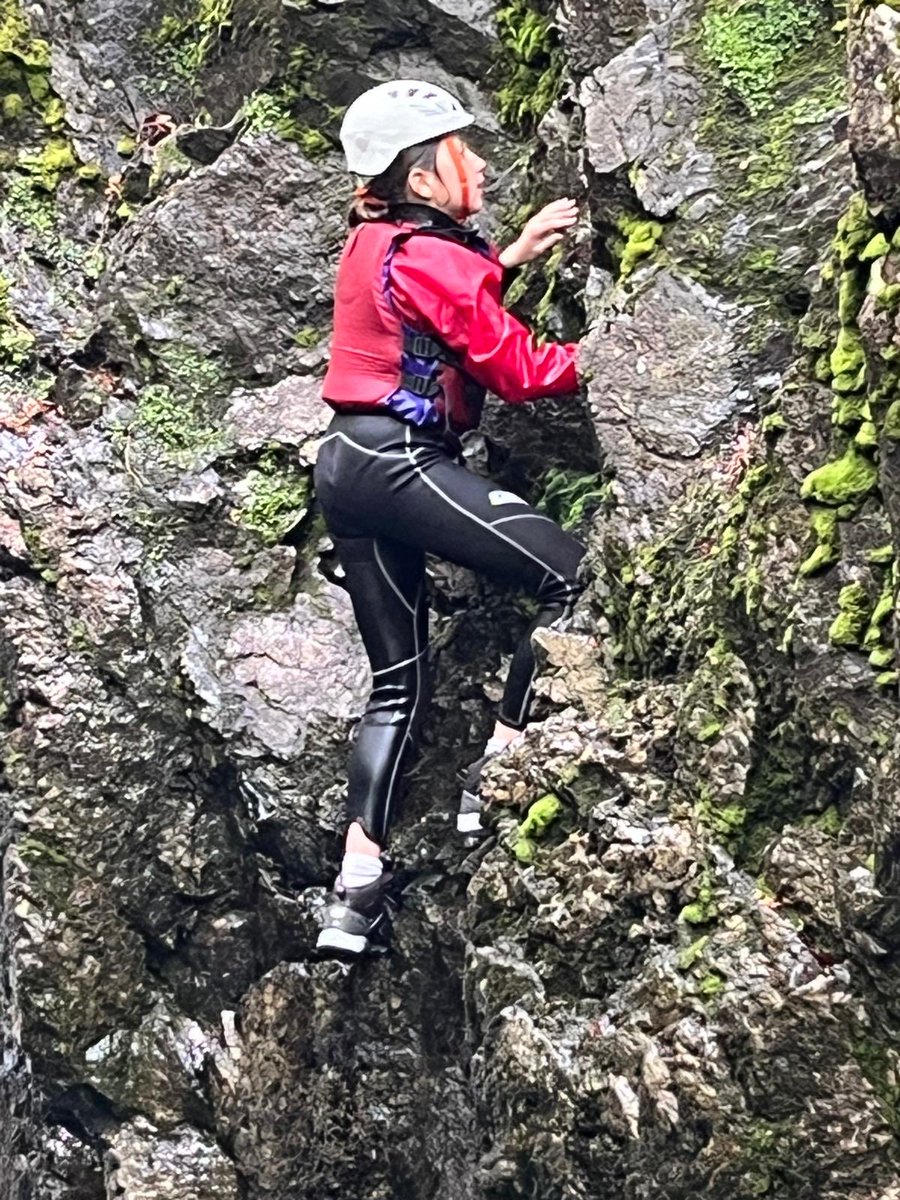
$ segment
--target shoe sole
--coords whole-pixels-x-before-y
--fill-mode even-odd
[[[364,953],[368,946],[368,936],[361,934],[352,934],[339,929],[324,929],[319,933],[316,945],[317,951],[325,951],[354,958]]]

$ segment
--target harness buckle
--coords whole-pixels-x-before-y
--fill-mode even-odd
[[[440,389],[436,380],[422,376],[412,374],[405,371],[402,376],[402,383],[405,388],[420,398],[433,398]]]

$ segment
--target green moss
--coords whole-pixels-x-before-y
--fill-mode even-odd
[[[690,969],[702,956],[706,947],[710,940],[710,935],[707,934],[700,937],[691,942],[691,944],[683,949],[678,956],[678,965],[680,969],[686,971]]]
[[[725,978],[718,970],[712,970],[701,979],[698,985],[698,989],[701,995],[708,999],[712,999],[722,991],[725,985]]]
[[[730,0],[708,0],[701,25],[702,46],[706,56],[720,71],[727,87],[741,99],[751,114],[764,112],[775,105],[774,88],[786,63],[818,34],[821,17],[815,9],[797,0],[764,0],[752,5],[739,5]]]
[[[158,344],[154,352],[157,368],[175,390],[195,403],[204,403],[215,397],[225,394],[230,390],[230,382],[222,367],[210,357],[200,353],[191,346],[176,342]],[[176,281],[179,276],[172,276]]]
[[[4,121],[15,121],[22,117],[26,109],[25,101],[22,96],[17,93],[11,93],[4,96],[2,102],[2,116]]]
[[[801,565],[799,569],[800,575],[804,577],[810,576],[832,565],[839,557],[839,545],[837,528],[838,516],[836,509],[826,508],[813,508],[810,517],[811,528],[816,537],[816,545],[813,551]]]
[[[877,686],[884,688],[889,688],[894,689],[900,679],[900,671],[894,670],[881,673],[877,676],[875,681]]]
[[[48,140],[39,153],[19,155],[18,164],[19,169],[28,173],[49,193],[55,190],[62,175],[77,166],[78,161],[68,140],[60,137],[55,137]]]
[[[819,544],[802,564],[799,569],[800,575],[804,577],[810,576],[826,569],[838,561],[839,553],[835,546],[823,544]]]
[[[179,178],[187,174],[193,168],[193,161],[179,148],[175,135],[169,135],[156,144],[153,149],[153,160],[148,182],[151,189],[156,188],[163,182]]]
[[[855,261],[877,231],[863,194],[856,192],[849,202],[847,210],[838,222],[837,232],[832,243],[832,248],[843,264]]]
[[[718,910],[714,900],[714,894],[711,876],[709,871],[705,870],[700,880],[696,900],[684,906],[679,913],[679,920],[693,925],[706,924],[718,917]]]
[[[16,316],[10,299],[11,281],[0,275],[0,366],[15,368],[23,366],[31,356],[36,340],[30,330]]]
[[[540,11],[526,0],[513,0],[497,10],[495,16],[497,32],[501,45],[497,66],[504,80],[496,95],[499,118],[503,124],[522,133],[530,131],[557,100],[562,86],[563,59],[551,18]]]
[[[306,326],[292,334],[292,340],[295,345],[302,348],[310,348],[319,344],[325,335],[323,331],[311,326]]]
[[[664,233],[664,227],[660,222],[625,215],[617,221],[617,225],[624,238],[624,242],[615,247],[620,259],[619,275],[620,279],[625,279],[632,273],[640,262],[655,253]]]
[[[894,556],[894,548],[892,544],[888,544],[870,551],[866,554],[866,559],[869,563],[882,565],[893,562]]]
[[[221,442],[221,435],[210,415],[210,406],[213,400],[228,389],[228,381],[217,363],[188,346],[172,342],[155,348],[155,365],[158,381],[145,386],[139,394],[136,428],[176,457],[183,452],[213,449]]]
[[[830,805],[824,812],[804,818],[801,824],[805,826],[820,829],[829,836],[836,837],[844,827],[844,820],[839,811],[834,805]]]
[[[784,187],[797,170],[797,142],[804,134],[804,128],[821,123],[832,112],[846,103],[846,86],[843,77],[820,82],[812,81],[804,93],[790,103],[779,105],[763,118],[757,118],[758,136],[756,149],[750,153],[743,184],[737,194],[743,199]],[[769,270],[777,266],[777,254],[769,260]]]
[[[882,433],[885,438],[895,441],[900,441],[900,400],[894,400],[890,405],[886,411],[882,425]]]
[[[764,249],[760,248],[754,249],[744,256],[742,265],[748,270],[758,272],[770,270],[776,266],[778,261],[778,253],[776,249],[770,247]]]
[[[137,145],[136,140],[131,134],[127,134],[120,137],[116,143],[116,150],[119,155],[123,157],[129,157],[133,155]]]
[[[832,423],[844,429],[852,429],[857,427],[862,423],[870,420],[871,414],[867,395],[863,392],[856,394],[835,394],[832,412]]]
[[[825,505],[840,505],[861,500],[877,486],[878,474],[875,464],[850,443],[842,457],[827,463],[811,472],[805,479],[801,488],[801,497],[815,500]]]
[[[829,364],[833,380],[833,388],[839,392],[855,391],[864,387],[866,375],[866,359],[861,339],[857,331],[845,326],[839,332],[836,346],[831,354]]]
[[[863,644],[867,648],[872,648],[880,643],[882,635],[882,627],[894,611],[894,592],[891,573],[887,573],[882,591],[871,615]]]
[[[855,324],[861,307],[865,292],[857,269],[850,267],[841,272],[838,294],[838,315],[841,325],[845,327]]]
[[[890,249],[890,245],[883,233],[879,232],[867,242],[858,255],[860,261],[869,261],[887,254]]]
[[[561,468],[550,468],[538,481],[539,492],[536,505],[555,519],[566,530],[574,528],[604,500],[609,486],[602,483],[601,476],[594,474],[583,474]]]
[[[523,862],[529,862],[533,860],[537,851],[536,840],[542,837],[548,828],[560,815],[562,804],[558,796],[550,792],[536,801],[531,805],[525,818],[518,826],[514,851],[516,858]]]
[[[877,447],[878,442],[877,429],[872,421],[864,421],[854,436],[854,440],[855,444],[865,449]]]
[[[308,510],[311,487],[308,475],[293,462],[280,461],[277,451],[271,449],[262,455],[256,467],[243,479],[241,489],[244,493],[242,504],[232,514],[237,522],[259,534],[263,541],[271,545],[280,541],[286,533],[300,522]]]
[[[156,29],[147,34],[144,40],[159,51],[164,67],[185,81],[193,82],[219,43],[225,30],[230,29],[233,23],[234,0],[196,0],[192,11],[183,17],[170,14],[165,15]]]
[[[140,391],[137,414],[138,424],[151,438],[170,450],[179,451],[214,444],[217,432],[212,428],[199,424],[189,405],[181,402],[172,388],[165,385],[149,385]]]
[[[842,587],[839,596],[839,613],[829,630],[829,639],[832,644],[840,646],[860,646],[872,611],[872,606],[866,590],[862,584],[856,582]]]
[[[32,37],[29,22],[18,0],[0,0],[0,56],[9,55],[31,71],[46,72],[51,64],[51,48],[45,40]]]
[[[760,426],[761,430],[765,433],[772,433],[783,430],[787,428],[787,423],[783,415],[779,412],[772,412],[763,417]]]
[[[894,661],[895,657],[895,650],[891,647],[878,646],[869,655],[868,663],[879,670],[889,667]]]

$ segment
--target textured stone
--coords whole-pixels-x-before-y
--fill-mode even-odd
[[[176,1128],[167,1136],[159,1137],[153,1125],[142,1117],[121,1126],[113,1137],[106,1157],[108,1166],[107,1195],[125,1200],[162,1200],[165,1196],[177,1200],[235,1200],[240,1195],[237,1174],[223,1152],[209,1136],[189,1127]]]

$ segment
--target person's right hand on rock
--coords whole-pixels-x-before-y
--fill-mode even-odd
[[[501,264],[508,268],[520,266],[535,259],[559,243],[569,229],[578,222],[578,203],[572,198],[563,198],[548,204],[528,220],[518,238],[501,252],[499,257]]]

